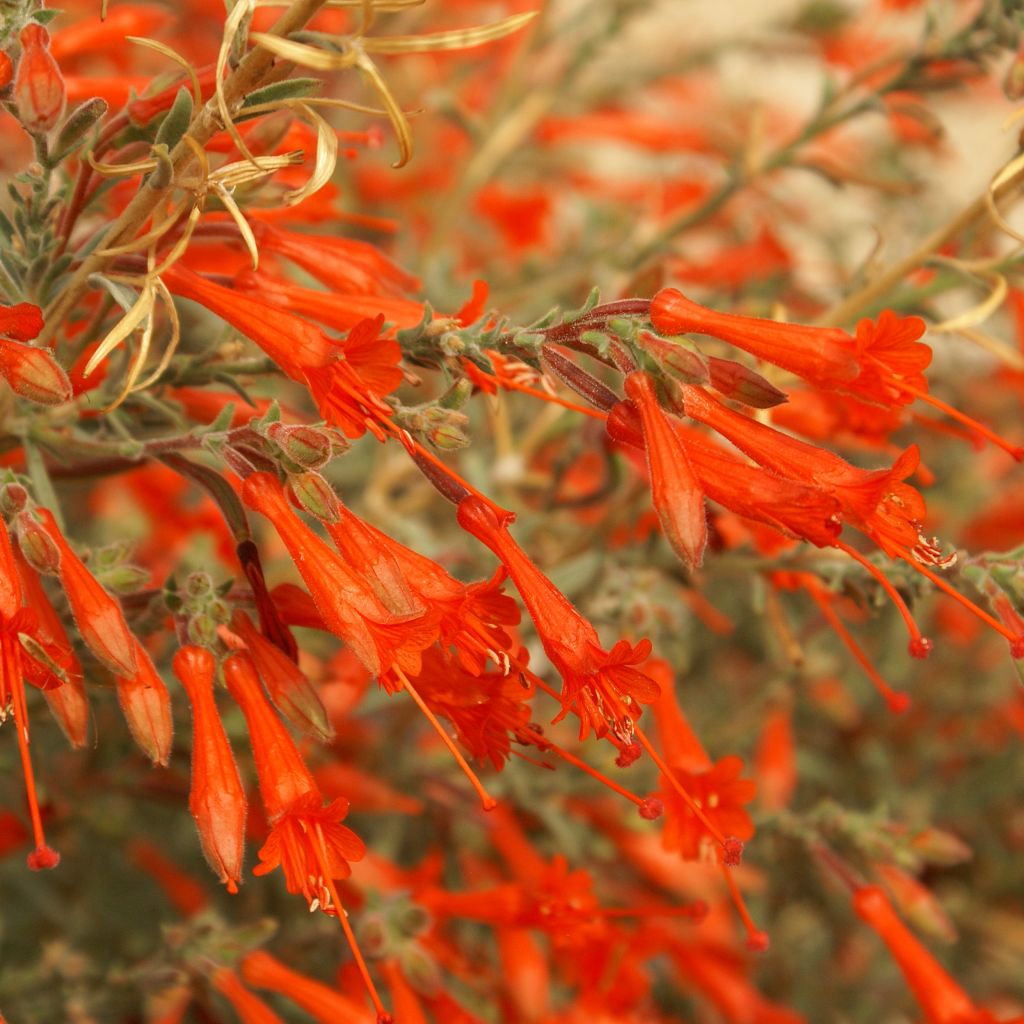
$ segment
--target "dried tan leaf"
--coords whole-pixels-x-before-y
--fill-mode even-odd
[[[411,132],[407,119],[391,92],[375,64],[366,54],[358,52],[356,66],[364,75],[381,98],[390,121],[394,129],[399,150],[399,160],[391,165],[396,169],[405,165],[411,157],[413,148]]]
[[[135,387],[134,391],[142,391],[154,384],[162,375],[167,368],[180,342],[180,320],[171,294],[169,290],[160,278],[154,278],[153,282],[168,314],[169,323],[171,328],[171,337],[158,365],[150,375]]]
[[[250,36],[251,41],[272,53],[297,65],[323,71],[341,70],[352,67],[357,63],[358,54],[354,48],[343,52],[334,52],[265,33],[253,32]]]
[[[418,53],[467,49],[501,39],[519,30],[536,17],[536,11],[514,15],[489,25],[460,30],[454,30],[408,36],[372,37],[362,39],[362,46],[367,53],[390,54]]]
[[[223,204],[238,228],[243,241],[249,253],[253,270],[258,270],[259,254],[254,234],[228,188],[217,182],[213,182],[213,188],[214,192]]]
[[[140,293],[136,302],[124,317],[108,333],[100,343],[88,361],[83,372],[83,377],[88,377],[105,358],[120,344],[135,331],[146,318],[151,316],[155,300],[154,289],[148,281]]]
[[[296,205],[316,192],[330,181],[334,173],[337,161],[338,139],[335,130],[321,115],[303,103],[299,103],[296,108],[315,126],[317,133],[317,144],[316,159],[313,173],[302,187],[287,194],[286,201],[288,205]]]
[[[156,224],[149,232],[121,245],[98,250],[96,254],[106,257],[129,254],[147,248],[159,240],[173,224],[191,202],[191,199],[185,199],[175,206],[168,217]]]

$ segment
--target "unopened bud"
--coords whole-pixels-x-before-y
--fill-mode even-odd
[[[28,492],[24,486],[16,482],[10,482],[0,487],[0,512],[6,518],[11,518],[24,509],[28,501]]]
[[[58,405],[71,399],[73,393],[70,382],[66,374],[50,353],[45,349],[0,339],[0,372],[17,394],[35,403],[46,405]]]
[[[468,416],[455,410],[432,406],[425,414],[426,422],[425,433],[430,442],[440,449],[448,451],[463,448],[470,444],[470,439],[466,430],[469,424]]]
[[[386,924],[379,915],[366,915],[360,925],[359,934],[359,945],[366,955],[375,958],[384,957],[391,949],[391,941]]]
[[[304,469],[313,470],[321,468],[331,459],[333,452],[332,438],[328,432],[319,428],[301,425],[287,425],[280,422],[270,424],[266,431],[266,436],[275,443],[289,460]]]
[[[58,547],[46,531],[29,512],[23,511],[16,517],[15,524],[19,546],[24,557],[37,572],[53,575],[58,573],[62,556]]]
[[[198,571],[190,574],[187,578],[183,589],[185,594],[188,599],[201,599],[213,591],[213,581],[209,574],[201,571]]]
[[[469,378],[464,377],[459,379],[438,399],[437,404],[443,408],[457,410],[462,408],[472,395],[473,385]]]
[[[209,614],[199,613],[190,617],[187,624],[187,632],[189,643],[205,647],[212,647],[217,637],[217,622]]]
[[[50,131],[62,116],[66,99],[66,87],[59,68],[49,51],[49,34],[44,27],[35,22],[31,22],[22,29],[19,37],[23,50],[18,66],[14,86],[14,100],[19,121],[29,133],[40,134]]]
[[[301,508],[323,522],[336,523],[342,518],[335,493],[327,481],[318,473],[310,471],[288,477],[288,488]]]
[[[709,356],[708,363],[712,387],[724,396],[755,408],[770,408],[788,401],[788,396],[782,391],[776,388],[761,375],[737,362]]]
[[[135,593],[148,582],[150,575],[147,570],[129,563],[122,563],[100,572],[95,573],[97,577],[106,588],[117,593]]]
[[[970,860],[973,856],[973,850],[958,837],[951,833],[934,827],[930,827],[912,837],[911,848],[928,863],[939,866],[954,866]]]
[[[679,341],[669,342],[645,330],[639,334],[638,343],[642,349],[654,358],[661,367],[678,379],[686,383],[697,385],[707,384],[711,378],[707,361],[698,350]]]

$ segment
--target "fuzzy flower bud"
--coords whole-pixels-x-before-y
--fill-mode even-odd
[[[58,405],[69,400],[73,394],[70,382],[65,372],[46,349],[0,339],[0,373],[16,393],[33,402],[44,405]]]
[[[15,524],[20,550],[31,567],[37,572],[49,575],[56,575],[59,570],[61,558],[60,551],[47,532],[27,510],[17,515]]]
[[[14,84],[14,99],[18,118],[26,130],[35,135],[50,131],[57,123],[63,112],[66,100],[66,87],[59,68],[49,50],[49,34],[43,26],[31,21],[22,30],[19,37],[23,50],[18,66]]]
[[[763,376],[735,361],[712,357],[708,359],[711,387],[726,397],[755,408],[770,408],[789,401],[786,393],[776,388]]]
[[[328,432],[319,428],[302,425],[287,425],[277,421],[266,428],[266,437],[275,443],[289,460],[304,469],[315,470],[325,465],[332,457],[332,438]]]
[[[290,476],[288,482],[289,491],[301,508],[323,522],[336,523],[341,518],[337,498],[329,483],[317,472],[307,472]]]

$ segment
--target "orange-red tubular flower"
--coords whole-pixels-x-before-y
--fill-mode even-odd
[[[334,292],[401,297],[419,288],[419,281],[395,265],[376,247],[369,243],[352,239],[295,232],[256,219],[252,225],[260,249],[286,257]]]
[[[29,682],[41,688],[45,700],[68,740],[75,747],[84,747],[87,743],[90,711],[84,683],[84,673],[59,616],[51,604],[38,576],[25,560],[19,550],[15,555],[27,607],[34,613],[37,626],[35,638],[43,647],[47,656],[62,674],[58,679],[48,667],[37,661],[25,662],[26,676]],[[35,670],[37,666],[44,671],[37,675]]]
[[[0,521],[0,717],[6,717],[9,706],[13,712],[17,741],[36,847],[26,860],[31,870],[54,868],[59,862],[60,856],[46,843],[36,791],[34,774],[29,752],[29,731],[22,666],[22,646],[18,634],[32,631],[32,613],[22,607],[22,593],[12,547],[6,526]]]
[[[196,821],[203,851],[213,870],[233,894],[241,881],[247,802],[233,754],[218,713],[213,691],[215,660],[209,650],[191,645],[182,648],[174,655],[173,664],[175,674],[185,688],[192,706],[193,741],[192,746],[192,777],[190,795],[190,809]]]
[[[639,412],[650,479],[652,499],[667,540],[686,565],[696,569],[701,563],[707,540],[707,527],[703,492],[691,466],[686,449],[658,401],[651,378],[643,371],[630,374],[625,379],[626,394]]]
[[[348,812],[348,800],[339,797],[326,805],[317,785],[287,730],[278,718],[262,690],[254,667],[247,654],[234,654],[224,662],[224,674],[228,689],[245,716],[257,771],[261,797],[271,828],[271,834],[259,853],[261,863],[253,870],[256,875],[264,875],[281,865],[289,892],[302,893],[311,905],[334,910],[327,879],[345,879],[351,874],[350,861],[361,860],[366,849],[356,834],[340,823]]]
[[[415,675],[420,667],[420,652],[434,641],[437,628],[420,614],[398,616],[389,612],[369,586],[324,542],[302,521],[291,507],[279,481],[267,473],[256,473],[246,479],[241,492],[245,503],[260,512],[271,521],[288,550],[327,627],[347,644],[371,672],[377,675],[394,665]]]
[[[138,668],[133,676],[117,676],[118,699],[132,735],[138,745],[154,764],[166,766],[169,759],[173,736],[173,724],[170,696],[148,653],[140,643],[136,640],[135,651]]]
[[[918,549],[921,527],[926,511],[923,499],[914,488],[903,482],[916,468],[919,456],[915,446],[906,449],[891,469],[874,471],[860,470],[833,453],[792,437],[729,409],[698,388],[681,384],[687,415],[717,431],[767,470],[825,491],[840,503],[843,519],[866,534],[888,554],[895,554],[897,549]]]
[[[857,888],[853,895],[853,904],[856,912],[883,940],[925,1015],[928,1024],[996,1024],[996,1018],[987,1011],[977,1009],[968,996],[899,918],[881,887],[869,885]]]
[[[66,89],[59,67],[49,51],[49,34],[43,26],[33,21],[24,26],[19,36],[22,49],[13,88],[13,97],[19,121],[30,133],[45,133],[55,127],[64,109],[66,101]]]
[[[267,273],[246,270],[236,275],[234,283],[239,290],[273,300],[274,304],[297,314],[307,317],[336,331],[349,331],[362,321],[383,314],[386,320],[399,329],[418,325],[424,319],[423,303],[394,296],[340,292],[328,292],[300,286]]]
[[[782,323],[766,319],[717,312],[693,302],[676,289],[666,288],[658,292],[651,301],[650,317],[655,328],[664,334],[673,335],[691,332],[711,335],[804,378],[820,387],[835,389],[854,380],[858,375],[859,369],[852,337],[845,331],[835,328],[821,328]]]
[[[504,627],[517,624],[521,616],[513,599],[502,593],[503,569],[489,580],[466,584],[455,579],[434,561],[405,546],[359,518],[338,501],[338,522],[326,524],[327,531],[338,549],[358,572],[372,583],[381,599],[393,612],[402,613],[424,609],[438,619],[439,642],[444,649],[453,648],[461,666],[471,673],[481,674],[489,657],[499,664],[511,641]]]
[[[51,512],[44,508],[38,508],[37,514],[48,536],[60,552],[59,577],[81,637],[96,657],[115,673],[131,677],[138,672],[137,643],[128,626],[119,604],[92,575],[62,535]]]
[[[175,295],[197,302],[217,315],[254,342],[293,379],[304,381],[304,369],[325,366],[337,357],[335,346],[320,328],[305,319],[271,304],[214,283],[179,265],[174,265],[162,275],[163,281]]]
[[[818,546],[830,546],[842,530],[839,518],[841,507],[837,500],[816,487],[779,476],[747,463],[698,432],[678,422],[672,422],[673,430],[684,444],[692,468],[707,497],[737,514],[764,524],[789,536],[805,539]],[[607,422],[609,437],[643,449],[645,443],[633,403],[620,402],[610,410]]]
[[[293,740],[264,695],[255,667],[248,653],[230,655],[223,665],[224,677],[230,694],[241,708],[245,716],[257,771],[261,798],[269,820],[272,825],[300,800],[319,791]]]
[[[459,524],[494,552],[505,567],[521,595],[534,623],[548,657],[563,679],[561,718],[571,710],[581,718],[581,739],[593,728],[600,738],[610,730],[620,739],[632,738],[634,721],[641,713],[640,705],[652,702],[659,693],[657,684],[637,667],[650,654],[651,644],[645,639],[635,646],[621,639],[610,652],[604,650],[596,630],[534,564],[508,533],[507,520],[501,521],[483,501],[471,496],[460,502],[457,513]]]
[[[367,1015],[365,1007],[318,981],[293,970],[264,950],[256,950],[246,955],[241,962],[241,974],[246,983],[254,987],[278,993],[293,1002],[321,1024],[366,1024]]]

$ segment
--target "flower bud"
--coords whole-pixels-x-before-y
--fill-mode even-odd
[[[910,843],[912,850],[929,864],[941,866],[954,866],[970,860],[973,856],[972,848],[954,834],[934,827],[930,827],[913,836]]]
[[[213,581],[209,574],[200,570],[189,575],[186,580],[183,590],[188,600],[195,600],[205,598],[213,591]]]
[[[61,560],[60,550],[44,529],[29,512],[25,511],[17,516],[15,523],[20,550],[29,564],[36,572],[52,575],[58,574]]]
[[[786,393],[774,387],[763,376],[735,361],[712,357],[708,357],[711,387],[726,397],[755,408],[770,408],[789,401]]]
[[[46,405],[58,405],[71,399],[73,393],[70,382],[65,372],[46,349],[0,339],[0,373],[17,394],[36,403]]]
[[[148,582],[150,575],[148,571],[141,567],[127,563],[123,563],[97,574],[104,587],[120,594],[127,594],[136,592]]]
[[[647,331],[642,331],[638,338],[638,343],[642,349],[654,358],[665,370],[686,383],[701,385],[709,383],[710,375],[707,359],[696,349],[681,342],[668,342]]]
[[[18,119],[26,130],[33,134],[42,134],[52,129],[61,117],[66,101],[66,87],[59,68],[49,51],[49,34],[44,27],[35,22],[31,22],[22,29],[19,37],[23,50],[18,66],[14,86],[14,98]]]
[[[290,461],[305,469],[314,470],[321,468],[330,460],[333,452],[332,439],[327,431],[313,427],[298,425],[287,425],[280,422],[270,424],[266,431],[266,436],[276,444]]]
[[[289,476],[288,485],[290,492],[301,508],[322,521],[332,523],[338,522],[341,515],[335,494],[329,483],[318,473],[311,471]]]
[[[468,417],[459,411],[434,406],[425,412],[426,423],[425,432],[430,442],[441,450],[450,451],[466,447],[471,443],[466,429],[469,424]]]
[[[194,645],[206,647],[211,646],[217,641],[217,623],[213,617],[203,611],[190,617],[188,621],[186,630],[189,643]]]
[[[24,486],[15,482],[11,482],[0,487],[0,514],[7,518],[11,518],[24,509],[28,500],[28,492]]]

